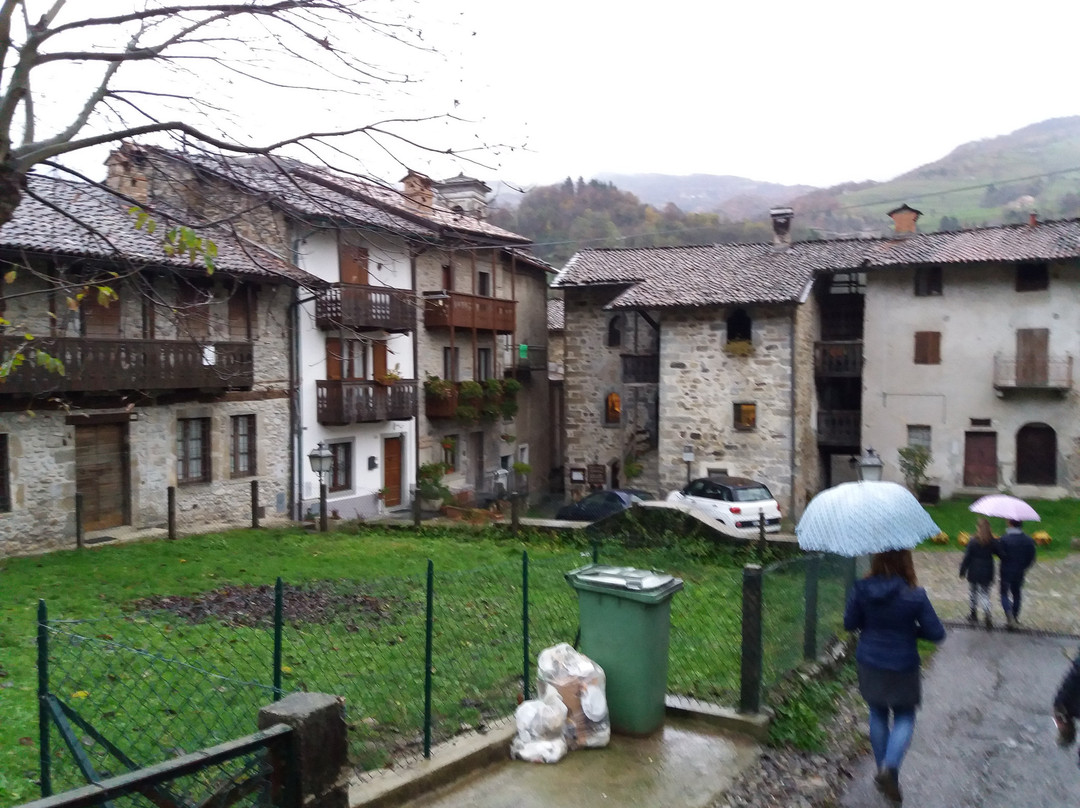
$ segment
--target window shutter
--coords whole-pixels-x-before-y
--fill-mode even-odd
[[[342,380],[342,341],[337,338],[326,338],[326,378],[329,380]]]
[[[228,322],[230,339],[242,341],[248,341],[253,337],[254,324],[251,288],[245,285],[234,289],[228,301]]]
[[[339,243],[339,270],[341,282],[347,284],[368,285],[368,264],[369,260],[368,249],[343,243]]]
[[[915,343],[914,360],[915,364],[940,364],[941,360],[940,345],[940,332],[926,332],[915,332]]]
[[[373,368],[372,369],[374,379],[382,378],[386,375],[387,371],[388,354],[387,347],[385,342],[373,342],[372,347]]]

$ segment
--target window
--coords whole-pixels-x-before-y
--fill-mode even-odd
[[[621,400],[618,393],[612,392],[607,395],[605,407],[605,423],[610,424],[618,424],[621,420]]]
[[[210,335],[210,303],[211,293],[209,289],[197,286],[188,281],[182,280],[177,290],[177,304],[176,313],[178,330],[181,336],[196,339],[207,339]]]
[[[453,267],[449,263],[441,266],[442,289],[448,291],[453,290],[454,286],[453,281]]]
[[[930,450],[931,446],[931,427],[927,425],[907,425],[907,445],[912,448],[921,447]]]
[[[1037,291],[1048,289],[1049,281],[1048,263],[1044,262],[1026,262],[1017,265],[1016,270],[1015,288],[1017,292]]]
[[[755,430],[756,426],[756,403],[737,402],[733,404],[733,425],[736,430],[745,431]]]
[[[492,377],[492,350],[489,348],[479,348],[477,351],[477,371],[476,378],[480,381],[484,381]]]
[[[443,347],[443,378],[452,381],[459,381],[459,348],[455,347]]]
[[[492,293],[491,284],[491,272],[479,271],[477,275],[477,294],[480,296],[490,297]]]
[[[11,512],[10,479],[10,464],[8,446],[8,434],[0,434],[0,512]]]
[[[607,344],[608,347],[617,347],[622,345],[622,335],[624,320],[623,315],[615,315],[608,321]]]
[[[344,340],[337,338],[326,338],[326,379],[331,380],[354,379],[366,379],[366,353],[364,343],[358,340]]]
[[[94,338],[117,338],[121,333],[121,305],[120,301],[109,296],[102,297],[95,286],[90,286],[80,305],[82,332],[83,336]]]
[[[210,418],[190,418],[177,421],[177,484],[210,482],[211,476],[210,445]]]
[[[340,283],[354,285],[368,285],[369,254],[367,248],[339,241],[338,251]]]
[[[748,313],[742,309],[737,309],[727,318],[726,325],[728,342],[752,342],[752,322]]]
[[[941,338],[940,332],[924,331],[926,332],[915,332],[914,364],[941,364],[940,346]]]
[[[459,453],[458,448],[459,435],[447,435],[442,438],[441,444],[443,452],[442,462],[446,467],[448,474],[456,471],[458,464]]]
[[[254,326],[254,312],[252,288],[246,285],[241,285],[233,289],[228,301],[228,328],[230,340],[249,341],[253,338]]]
[[[232,428],[230,454],[230,471],[232,478],[253,476],[257,473],[256,460],[256,423],[254,415],[232,416]]]
[[[915,270],[914,283],[914,292],[915,296],[940,296],[942,293],[942,270],[940,266],[932,266],[928,267],[920,267]]]
[[[970,418],[970,427],[983,427],[988,428],[992,426],[991,419],[987,418]]]
[[[344,491],[352,488],[352,443],[348,442],[330,443],[328,447],[332,455],[332,466],[328,482],[328,491],[333,492]]]

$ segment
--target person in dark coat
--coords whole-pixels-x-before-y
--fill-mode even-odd
[[[1054,718],[1058,733],[1058,744],[1066,748],[1076,741],[1076,720],[1080,715],[1080,653],[1074,659],[1055,696],[1053,704]]]
[[[874,778],[877,789],[897,805],[903,801],[899,782],[899,769],[913,736],[916,708],[921,704],[921,675],[917,639],[939,642],[945,638],[945,631],[924,589],[918,586],[910,550],[894,550],[872,555],[869,575],[854,583],[849,594],[844,615],[844,627],[849,631],[860,631],[856,655],[860,693],[868,704],[870,739],[878,769]]]
[[[1006,627],[1011,631],[1018,624],[1021,605],[1021,592],[1026,572],[1036,558],[1036,546],[1034,540],[1022,530],[1020,521],[1009,520],[1007,529],[999,540],[1000,572],[1000,592],[1001,602],[1006,618]]]
[[[992,629],[990,587],[994,578],[994,556],[999,553],[997,541],[991,532],[988,520],[984,516],[977,519],[976,534],[969,542],[959,569],[959,577],[966,577],[969,583],[970,611],[968,619],[973,623],[978,622],[977,607],[981,606],[984,614],[985,628]]]

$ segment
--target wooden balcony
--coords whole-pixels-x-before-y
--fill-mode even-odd
[[[412,291],[351,284],[336,284],[317,293],[316,302],[316,325],[325,330],[344,328],[360,331],[375,330],[402,333],[415,329],[417,301]]]
[[[1073,360],[1071,356],[1059,357],[1034,357],[1023,360],[1013,357],[995,356],[993,385],[997,391],[1013,390],[1018,391],[1048,391],[1064,393],[1071,389],[1073,385],[1072,374]]]
[[[856,447],[860,445],[861,415],[860,410],[823,410],[818,412],[817,421],[817,442],[819,446],[852,446]]]
[[[456,383],[450,395],[446,398],[441,398],[430,396],[425,396],[425,411],[428,418],[454,418],[459,404],[458,388]]]
[[[0,362],[7,362],[20,349],[25,359],[0,385],[0,393],[13,394],[80,393],[100,393],[126,390],[159,391],[187,389],[222,390],[251,387],[253,383],[253,346],[247,342],[219,342],[202,345],[189,342],[158,340],[75,338],[38,338],[28,343],[20,336],[0,336]],[[35,357],[38,349],[63,362],[63,375],[39,364]]]
[[[425,326],[429,328],[457,328],[486,330],[498,333],[513,333],[515,326],[516,301],[512,300],[472,295],[449,291],[430,291],[424,293]]]
[[[819,377],[858,377],[862,376],[863,354],[862,340],[856,341],[824,341],[815,343],[815,374]]]
[[[394,381],[389,386],[372,381],[350,380],[317,380],[317,418],[322,425],[341,425],[411,419],[414,415],[416,399],[417,383],[413,380]]]
[[[622,364],[622,383],[650,383],[655,384],[659,382],[659,355],[629,355],[623,354],[621,358]]]

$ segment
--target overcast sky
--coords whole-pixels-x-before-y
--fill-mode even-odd
[[[392,87],[380,100],[386,113],[453,110],[470,123],[424,131],[425,138],[440,146],[495,142],[512,146],[482,156],[484,166],[456,163],[446,158],[410,160],[410,165],[440,178],[463,171],[489,181],[541,184],[601,173],[729,174],[789,184],[823,185],[868,179],[883,180],[943,156],[960,143],[1004,134],[1040,120],[1080,113],[1076,81],[1080,2],[1068,0],[1005,4],[964,0],[889,2],[877,0],[742,0],[664,0],[647,4],[608,0],[546,0],[542,3],[516,3],[503,0],[393,0],[395,10],[414,4],[415,20],[437,56],[397,51],[387,57],[393,66],[425,79],[407,98]],[[225,124],[241,123],[257,141],[322,126],[348,127],[372,114],[378,104],[295,94],[288,98],[244,94],[220,116]],[[394,182],[405,172],[370,148],[356,155],[369,171]],[[45,101],[63,102],[70,82],[55,81]],[[221,84],[210,78],[193,92],[212,94]],[[112,6],[130,6],[133,0],[94,0]],[[88,9],[81,2],[69,4],[69,14]]]

